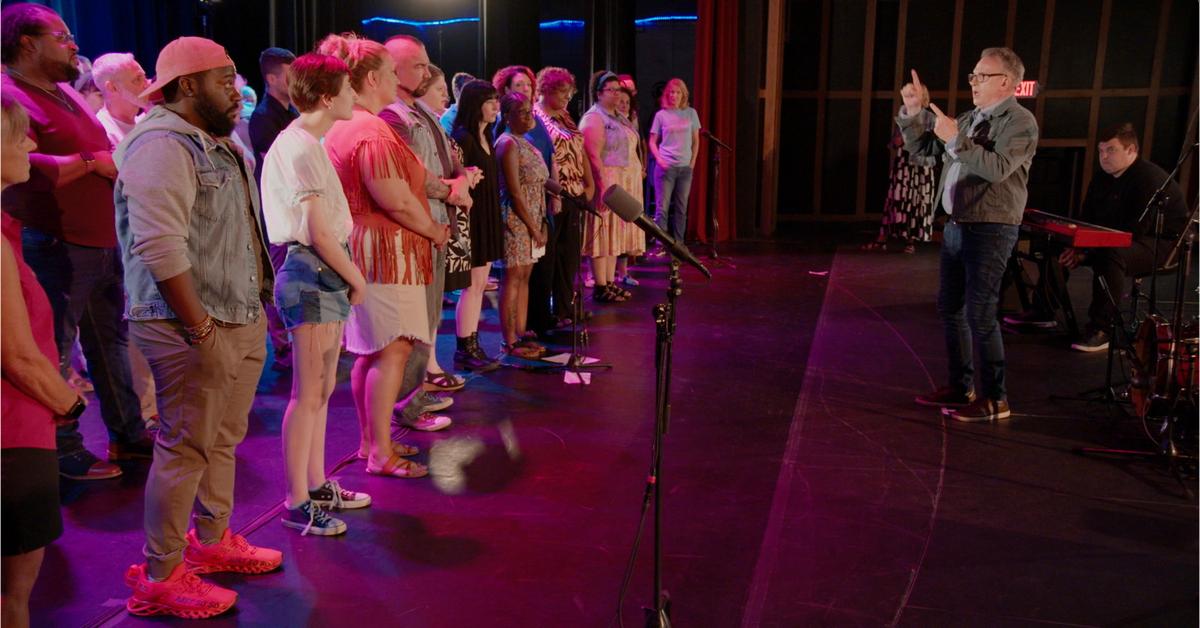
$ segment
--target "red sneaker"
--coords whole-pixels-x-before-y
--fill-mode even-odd
[[[126,602],[126,608],[131,614],[140,616],[169,615],[189,619],[200,619],[216,616],[230,609],[237,600],[237,592],[201,580],[198,576],[188,571],[186,565],[182,563],[175,567],[168,579],[160,582],[151,581],[146,575],[146,564],[131,565],[125,575],[125,583],[133,589],[133,594]]]
[[[197,537],[194,529],[189,531],[187,535],[188,546],[184,549],[184,561],[193,572],[202,574],[217,572],[233,572],[249,574],[257,574],[272,571],[282,564],[282,555],[279,551],[250,545],[243,536],[234,534],[227,528],[218,543],[207,545],[201,543]]]

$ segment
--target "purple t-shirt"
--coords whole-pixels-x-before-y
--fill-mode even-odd
[[[658,136],[658,164],[664,167],[688,166],[691,160],[693,133],[701,127],[697,112],[691,107],[680,109],[660,109],[653,119],[650,136]]]

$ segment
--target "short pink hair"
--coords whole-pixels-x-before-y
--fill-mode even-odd
[[[668,92],[672,86],[678,87],[682,93],[682,98],[678,108],[683,109],[689,107],[689,91],[684,80],[677,78],[672,78],[666,84],[663,89],[660,99],[660,107],[664,109],[670,106],[667,98]]]

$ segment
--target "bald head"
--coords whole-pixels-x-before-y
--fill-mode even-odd
[[[399,83],[398,96],[406,101],[410,101],[419,89],[430,77],[429,65],[430,61],[423,43],[417,38],[405,35],[400,35],[390,38],[384,45],[394,62],[396,75]]]

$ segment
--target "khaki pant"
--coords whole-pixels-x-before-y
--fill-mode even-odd
[[[185,343],[182,325],[177,320],[130,322],[131,334],[148,361],[155,380],[160,418],[160,427],[145,491],[144,522],[146,541],[144,549],[151,575],[164,578],[182,559],[190,517],[195,503],[195,526],[200,540],[218,540],[227,528],[233,504],[236,448],[246,435],[248,416],[266,355],[264,316],[256,321],[239,327],[216,327],[212,337],[196,348]]]

